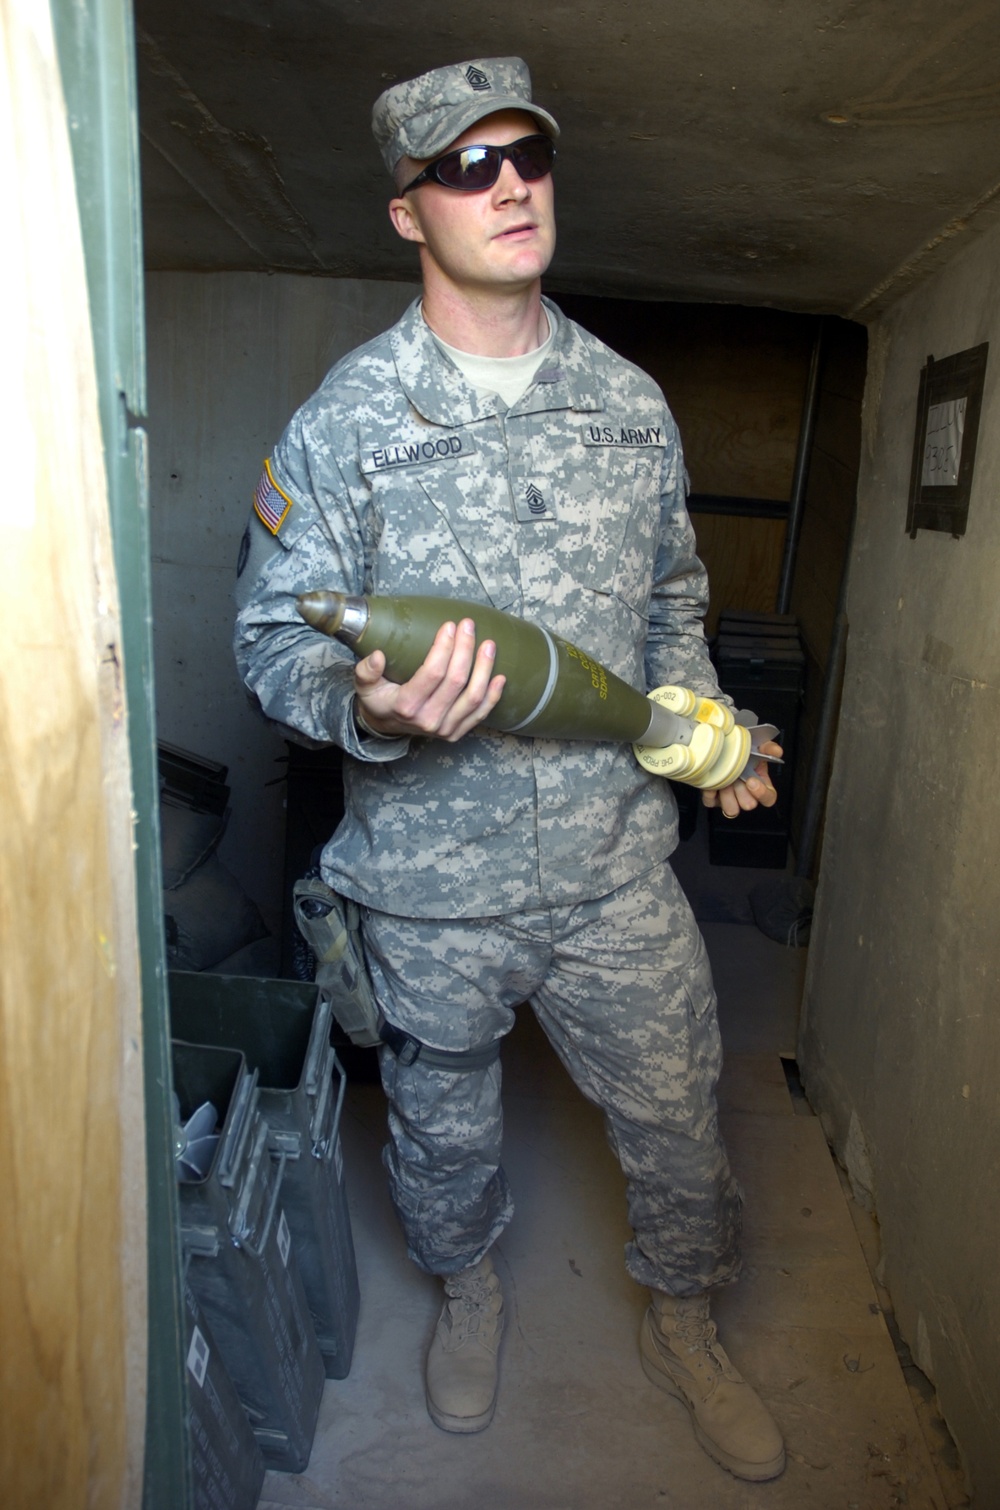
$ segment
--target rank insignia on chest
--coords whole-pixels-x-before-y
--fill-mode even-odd
[[[264,469],[254,493],[254,509],[261,521],[272,535],[277,535],[287,515],[292,507],[293,500],[276,484],[271,471],[270,461],[265,460]]]
[[[528,481],[521,488],[519,493],[515,492],[515,514],[519,522],[529,522],[537,520],[554,518],[554,511],[549,494],[544,492],[533,481]]]
[[[583,440],[586,445],[621,447],[661,447],[664,443],[664,431],[662,426],[640,425],[627,425],[617,421],[605,424],[589,423],[583,429]]]

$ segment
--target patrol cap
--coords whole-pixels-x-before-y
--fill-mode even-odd
[[[478,120],[501,110],[525,110],[535,118],[544,132],[554,138],[560,133],[555,118],[532,102],[530,73],[524,61],[516,57],[473,59],[435,69],[410,80],[395,84],[381,94],[373,106],[372,129],[384,161],[391,174],[404,155],[421,161],[437,156]]]

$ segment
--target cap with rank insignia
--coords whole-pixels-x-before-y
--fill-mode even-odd
[[[404,156],[420,161],[436,157],[472,125],[487,116],[503,110],[525,111],[535,118],[543,132],[554,138],[559,134],[559,126],[549,113],[532,103],[530,74],[527,65],[517,56],[468,61],[435,69],[414,79],[392,85],[378,99],[373,108],[372,129],[384,161],[391,174]]]

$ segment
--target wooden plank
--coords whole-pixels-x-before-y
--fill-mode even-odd
[[[130,783],[119,621],[88,308],[67,129],[48,9],[29,0],[0,0],[0,142],[9,211],[0,256],[5,347],[3,408],[11,470],[0,499],[5,548],[5,589],[0,602],[0,786],[5,800],[5,841],[0,851],[0,1162],[5,1240],[0,1246],[0,1375],[4,1404],[0,1473],[6,1503],[48,1510],[109,1510],[140,1503],[145,1344],[145,1209],[141,1063]]]
[[[705,305],[665,304],[556,295],[565,311],[647,372],[660,384],[680,428],[692,488],[697,492],[783,498],[789,497],[814,325],[813,318],[774,310]]]
[[[714,635],[722,608],[736,608],[767,613],[773,612],[778,588],[786,526],[783,520],[742,518],[699,514],[693,517],[699,556],[708,571],[710,587],[710,605],[706,621],[707,632]]]

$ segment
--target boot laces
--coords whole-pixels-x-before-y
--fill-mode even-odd
[[[711,1352],[717,1337],[717,1329],[715,1324],[710,1318],[706,1307],[698,1301],[687,1302],[679,1301],[676,1306],[674,1314],[675,1328],[678,1337],[692,1351],[703,1348]]]
[[[495,1287],[490,1284],[491,1274],[485,1276],[480,1273],[466,1274],[450,1276],[445,1283],[445,1293],[449,1298],[448,1307],[453,1335],[467,1336],[477,1334],[485,1322],[488,1326],[494,1319],[492,1309]]]
[[[707,1305],[700,1299],[676,1301],[670,1328],[665,1334],[669,1342],[669,1331],[673,1332],[677,1345],[674,1350],[679,1356],[682,1348],[686,1354],[687,1365],[696,1375],[700,1374],[706,1386],[713,1391],[720,1377],[741,1383],[741,1377],[734,1368],[718,1341],[716,1324],[710,1318]]]

